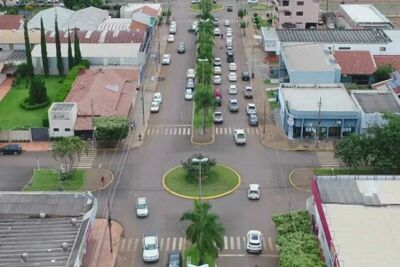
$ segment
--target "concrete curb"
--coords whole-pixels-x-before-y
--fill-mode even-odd
[[[188,5],[187,8],[188,10],[193,12],[200,13],[201,11],[202,10],[198,10],[191,8],[191,5]],[[217,12],[223,10],[224,10],[224,5],[222,5],[222,7],[210,10],[212,11],[210,12]]]
[[[192,123],[191,140],[190,140],[192,144],[197,145],[209,145],[214,143],[215,141],[215,128],[214,130],[215,125],[213,123],[212,130],[212,138],[210,142],[203,143],[195,142],[193,139],[193,135],[195,127],[194,126],[194,120],[195,108],[195,104],[193,101],[192,116]]]
[[[222,166],[229,169],[235,173],[238,177],[238,182],[233,189],[230,190],[221,194],[215,195],[214,196],[202,197],[202,199],[207,200],[215,199],[218,198],[223,197],[232,193],[237,190],[241,183],[241,177],[239,173],[234,169],[229,166],[222,164],[218,164],[216,165]],[[183,165],[178,165],[168,170],[163,176],[163,177],[162,181],[164,189],[169,193],[175,196],[185,199],[191,200],[198,199],[198,197],[194,197],[182,195],[173,191],[166,186],[165,181],[166,176],[171,172],[176,169],[182,166]]]
[[[111,178],[109,182],[103,187],[100,188],[100,190],[104,190],[108,188],[113,182],[114,178],[114,176],[113,172],[112,172],[108,169],[102,169],[100,170],[104,170],[104,171],[109,173],[110,175],[111,173]]]
[[[299,187],[294,183],[292,178],[294,173],[299,170],[307,170],[312,168],[297,168],[293,170],[292,170],[289,175],[288,177],[289,181],[293,188],[294,188],[299,191],[307,193],[311,193],[312,192],[311,189],[309,190],[304,189]]]

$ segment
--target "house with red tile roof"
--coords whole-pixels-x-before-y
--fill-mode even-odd
[[[22,17],[18,15],[0,15],[0,30],[16,30],[22,28],[23,22]]]
[[[369,84],[373,83],[374,77],[373,75],[376,71],[377,67],[373,57],[369,51],[335,51],[333,54],[337,63],[339,64],[342,73],[341,82],[346,83]]]
[[[374,58],[377,67],[384,65],[390,65],[396,70],[400,70],[400,55],[375,55]]]

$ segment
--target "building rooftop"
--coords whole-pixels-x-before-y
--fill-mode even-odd
[[[321,98],[321,112],[355,112],[359,110],[347,92],[346,88],[341,84],[320,84],[316,85],[310,84],[288,84],[282,83],[279,89],[281,92],[285,101],[288,101],[288,106],[289,110],[318,112],[319,108],[318,103]]]
[[[373,57],[369,51],[334,51],[334,57],[341,68],[341,73],[347,75],[371,75],[375,72],[377,68]]]
[[[22,17],[19,15],[0,15],[0,29],[3,30],[8,30],[19,29],[21,28],[23,24]]]
[[[98,26],[98,30],[105,31],[103,30],[112,31],[121,31],[130,30],[130,27],[132,23],[132,18],[108,18],[108,19],[104,21]]]
[[[23,44],[25,43],[24,36],[24,30],[22,29],[20,30],[0,30],[0,44]],[[28,31],[30,43],[32,44],[36,44],[40,43],[40,31],[34,30],[30,30]]]
[[[284,54],[286,55],[285,60],[286,68],[290,71],[326,71],[338,69],[340,68],[338,64],[337,65],[334,58],[331,54],[324,51],[322,46],[318,44],[313,44],[295,45],[291,45],[283,46],[282,49]],[[303,60],[306,58],[308,60]]]
[[[109,16],[108,11],[94,7],[88,7],[83,9],[78,10],[73,13],[64,24],[59,27],[60,30],[66,30],[75,28],[85,30],[97,30],[100,23],[106,20]]]
[[[353,90],[352,93],[355,99],[361,108],[365,113],[389,113],[387,112],[394,113],[400,113],[400,101],[391,91],[363,90]]]
[[[400,55],[375,55],[374,57],[375,63],[377,66],[378,67],[384,65],[390,65],[396,70],[400,70]]]
[[[67,22],[71,15],[75,13],[75,11],[65,8],[60,7],[56,6],[58,7],[54,7],[43,10],[37,13],[33,18],[29,20],[28,25],[28,29],[39,29],[41,28],[40,24],[41,18],[43,19],[43,23],[45,30],[54,30],[55,24],[55,18],[57,15],[57,20],[59,29]]]
[[[50,110],[51,111],[56,111],[54,112],[63,111],[69,111],[73,109],[76,104],[77,103],[60,102],[55,102],[51,105]]]
[[[378,9],[376,9],[374,5],[368,4],[343,4],[339,6],[354,22],[359,23],[387,23],[392,24],[390,20],[385,17]]]
[[[99,30],[91,31],[83,31],[81,30],[77,32],[80,43],[143,43],[145,36],[145,31],[117,30],[119,31],[97,31]],[[46,32],[46,43],[55,43],[55,32],[51,31]],[[60,31],[60,43],[68,43],[68,31]],[[72,44],[74,41],[74,31],[70,31],[70,36]]]

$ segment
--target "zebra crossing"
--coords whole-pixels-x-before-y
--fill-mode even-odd
[[[187,136],[191,135],[191,127],[187,126],[179,126],[175,127],[151,127],[147,129],[146,135],[149,136],[156,136],[160,135],[171,136]],[[215,127],[215,135],[233,135],[234,129],[236,129],[237,128],[229,127]],[[245,132],[249,135],[259,136],[260,132],[258,128],[249,127],[245,128],[244,127]]]
[[[97,151],[95,150],[89,150],[87,156],[85,153],[81,155],[80,161],[78,166],[76,167],[82,169],[87,168],[85,169],[91,168],[97,154]]]
[[[186,248],[186,244],[188,241],[183,237],[163,237],[159,239],[159,251],[173,251],[177,250],[182,251]],[[224,244],[222,252],[243,252],[246,248],[246,236],[223,236]],[[129,252],[136,251],[141,245],[141,240],[138,238],[123,238],[118,245],[119,252]],[[274,238],[270,237],[263,237],[262,241],[263,243],[263,250],[269,252],[275,252],[279,251],[279,246],[275,244]]]

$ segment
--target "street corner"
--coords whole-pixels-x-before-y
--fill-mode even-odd
[[[291,171],[288,178],[291,185],[297,190],[302,192],[309,193],[311,192],[311,181],[313,177],[314,173],[312,168],[299,168],[292,171]]]
[[[114,175],[110,170],[106,169],[95,169],[91,168],[93,169],[87,169],[86,171],[85,184],[84,188],[85,190],[94,191],[103,190],[109,187],[112,183],[114,179]]]

